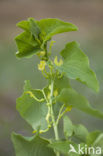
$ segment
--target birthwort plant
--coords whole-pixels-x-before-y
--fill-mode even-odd
[[[80,47],[78,43],[74,41],[66,44],[64,49],[60,53],[60,57],[58,58],[56,53],[54,58],[52,55],[52,46],[56,42],[51,39],[55,34],[79,30],[76,26],[70,23],[57,19],[42,19],[38,21],[33,18],[30,18],[26,21],[22,21],[17,24],[17,26],[24,30],[24,31],[15,38],[16,43],[19,51],[15,54],[19,59],[24,57],[28,58],[34,55],[39,57],[40,61],[38,65],[38,69],[42,74],[48,81],[47,85],[42,89],[33,89],[31,85],[29,80],[25,81],[24,90],[22,96],[17,99],[16,103],[17,103],[16,107],[22,118],[26,120],[33,129],[34,136],[30,137],[25,137],[15,133],[12,133],[12,140],[15,148],[16,156],[59,156],[62,154],[66,156],[74,156],[83,155],[79,153],[73,152],[69,153],[72,145],[77,150],[78,143],[82,146],[92,146],[96,147],[99,146],[103,147],[103,133],[99,131],[89,133],[87,129],[82,125],[74,125],[67,115],[65,116],[66,113],[71,111],[75,108],[83,112],[96,117],[103,119],[103,112],[92,108],[87,99],[70,86],[70,79],[76,80],[84,84],[88,87],[92,89],[97,92],[99,91],[99,87],[97,79],[95,73],[91,69],[89,65],[88,57],[84,54]],[[41,133],[46,133],[53,126],[55,138],[48,139],[41,137]],[[63,125],[64,139],[60,138],[58,130],[58,126],[59,122],[63,116]],[[87,152],[85,155],[89,155]]]

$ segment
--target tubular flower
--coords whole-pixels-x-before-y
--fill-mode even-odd
[[[63,60],[61,59],[58,61],[57,55],[54,60],[54,62],[57,66],[61,66],[63,64]]]
[[[50,99],[50,92],[48,92],[47,99]]]
[[[39,56],[45,56],[45,51],[42,51],[37,54]]]
[[[72,106],[68,106],[66,109],[66,113],[67,112],[72,110]]]
[[[49,85],[49,90],[51,90],[51,85]]]
[[[55,97],[58,96],[58,92],[57,89],[54,91],[54,95]]]
[[[40,64],[38,64],[38,68],[41,72],[42,71],[45,69],[46,63],[45,61],[40,61]]]

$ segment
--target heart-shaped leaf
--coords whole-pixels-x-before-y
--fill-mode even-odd
[[[12,136],[12,140],[15,148],[16,156],[56,156],[53,150],[49,147],[47,146],[50,144],[49,141],[38,136],[30,137],[24,137],[20,135],[13,133]]]
[[[102,119],[103,119],[103,112],[102,112],[91,107],[87,99],[83,96],[78,93],[73,89],[71,88],[67,88],[69,89],[63,89],[58,97],[58,101],[61,102],[65,103],[68,107],[69,106],[71,105],[71,106],[80,110],[86,113]]]
[[[38,20],[38,24],[41,30],[42,35],[44,36],[43,43],[44,44],[47,40],[51,39],[51,37],[57,34],[71,31],[75,31],[79,29],[74,25],[70,23],[62,21],[62,20],[57,19],[53,18],[55,19],[49,18],[47,19],[43,19],[39,21]]]
[[[63,58],[63,65],[59,66],[61,67],[55,67],[62,73],[63,71],[67,77],[71,79],[75,79],[80,81],[84,84],[85,84],[89,87],[96,91],[100,90],[99,89],[98,81],[97,81],[95,73],[90,69],[89,64],[88,58],[82,51],[79,47],[78,43],[74,42],[69,42],[71,43],[68,43],[64,49],[64,50],[61,51],[61,54]]]
[[[44,97],[41,90],[34,90],[31,88],[30,90],[30,83],[27,81],[26,81],[24,89],[25,89],[23,95],[17,99],[17,105],[16,107],[21,116],[31,125],[33,129],[38,129],[39,125],[41,127],[39,128],[43,130],[46,129],[48,125],[47,124],[46,117],[48,110],[48,109],[46,105],[46,100],[45,102]]]
[[[18,58],[25,57],[29,57],[35,54],[36,53],[41,51],[40,47],[36,40],[35,40],[30,32],[26,31],[22,33],[15,38],[16,43],[18,48],[18,53],[17,51],[16,55]]]

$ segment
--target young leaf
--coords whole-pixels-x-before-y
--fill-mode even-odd
[[[44,47],[46,41],[51,39],[52,36],[57,34],[60,33],[71,31],[73,31],[77,30],[77,27],[74,25],[70,23],[64,22],[58,19],[45,19],[38,21],[34,20],[33,18],[29,18],[28,21],[22,21],[17,24],[18,28],[19,27],[26,31],[20,34],[20,35],[16,37],[16,41],[18,49],[19,50],[16,56],[21,58],[22,57],[26,57],[34,54],[43,50],[39,47]],[[33,37],[34,35],[34,39]]]
[[[40,51],[41,51],[41,50],[37,42],[33,37],[32,34],[26,31],[22,33],[15,38],[16,43],[18,48],[18,53],[17,51],[16,56],[20,58],[23,57],[27,57],[32,55]]]
[[[71,43],[68,43],[64,49],[64,50],[61,51],[61,54],[64,60],[63,63],[64,64],[59,67],[57,67],[60,72],[63,73],[61,72],[65,73],[67,77],[71,79],[75,79],[80,81],[96,91],[100,90],[99,89],[98,81],[97,81],[95,73],[90,69],[89,64],[88,57],[83,53],[79,47],[78,43],[74,42],[69,42]]]
[[[68,116],[64,116],[63,120],[64,134],[66,138],[71,137],[73,133],[73,126],[72,122],[69,118]]]
[[[91,107],[87,99],[83,96],[77,93],[74,89],[70,88],[66,89],[64,89],[62,90],[60,95],[58,97],[58,101],[61,102],[65,103],[68,107],[68,105],[70,106],[71,104],[71,106],[80,110],[86,113],[102,119],[103,119],[103,112],[102,112]]]
[[[17,23],[17,26],[23,29],[24,30],[32,33],[33,36],[34,34],[34,36],[37,40],[40,33],[41,32],[36,20],[33,18],[28,18],[28,20],[26,21],[19,21],[21,22]]]
[[[72,31],[76,31],[77,29],[78,28],[74,25],[70,23],[62,21],[63,20],[55,19],[56,18],[52,19],[48,18],[49,19],[43,19],[39,21],[38,20],[38,24],[41,30],[41,34],[42,33],[44,37],[43,44],[48,40],[52,38],[51,37],[59,33],[62,33]]]
[[[34,34],[35,39],[39,39],[39,36],[40,32],[41,32],[36,20],[32,19],[34,18],[29,18],[30,26],[30,31],[32,34],[33,36]]]
[[[16,102],[17,104],[17,106],[16,107],[21,116],[31,125],[33,129],[38,129],[39,125],[41,127],[39,128],[43,130],[47,128],[46,116],[48,111],[45,100],[43,99],[44,97],[41,91],[39,90],[34,90],[32,89],[27,91],[27,88],[30,88],[30,85],[28,81],[27,81],[24,88],[25,88],[25,90],[22,96],[18,98]]]
[[[12,140],[15,148],[16,156],[56,156],[53,150],[49,147],[48,148],[49,142],[49,141],[42,138],[38,136],[30,137],[31,138],[27,137],[24,137],[20,135],[13,133],[12,136]]]
[[[86,142],[86,139],[89,133],[88,131],[83,125],[79,124],[80,125],[75,125],[73,126],[74,132],[74,136],[75,136],[79,139],[84,142]]]
[[[30,25],[29,21],[19,21],[21,22],[17,23],[17,26],[26,31],[29,31],[30,33]]]

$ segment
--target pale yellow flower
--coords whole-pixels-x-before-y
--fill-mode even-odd
[[[54,95],[55,97],[58,96],[58,90],[57,89],[54,91]]]
[[[40,130],[39,133],[41,134],[47,132],[51,126],[49,125],[47,129],[44,130]],[[36,133],[38,131],[36,130],[35,130],[31,133]]]
[[[54,59],[54,63],[58,66],[61,66],[63,64],[63,60],[61,59],[58,61],[57,55]]]
[[[51,90],[51,85],[49,85],[49,90]]]
[[[42,51],[37,54],[39,56],[45,56],[45,51]]]
[[[31,133],[36,133],[38,131],[36,130],[35,130]]]
[[[45,61],[40,61],[40,64],[38,64],[38,68],[41,72],[42,71],[45,69],[46,63]]]
[[[67,112],[72,110],[72,106],[68,106],[66,109]]]
[[[50,99],[50,92],[48,92],[47,99]]]

